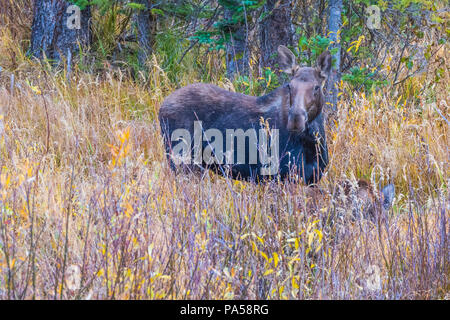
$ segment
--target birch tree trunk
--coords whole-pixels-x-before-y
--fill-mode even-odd
[[[340,73],[341,55],[340,53],[341,49],[340,43],[338,43],[338,32],[341,26],[342,0],[329,0],[328,9],[328,26],[329,38],[334,42],[330,47],[331,50],[336,49],[338,50],[332,56],[335,63],[329,78],[327,82],[326,93],[326,100],[329,104],[327,109],[331,108],[331,113],[336,113],[337,111],[338,91],[337,87],[340,81],[341,75]]]

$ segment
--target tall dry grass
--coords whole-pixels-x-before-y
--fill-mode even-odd
[[[115,69],[99,75],[88,74],[75,69],[68,84],[64,70],[56,72],[27,59],[6,27],[1,30],[0,63],[4,68],[0,76],[0,299],[181,299],[382,299],[449,298],[449,168],[448,101],[448,78],[416,95],[418,102],[410,105],[410,98],[390,87],[368,96],[357,92],[346,94],[340,104],[336,123],[327,129],[331,164],[315,192],[301,184],[275,181],[261,185],[231,180],[208,173],[204,175],[174,174],[166,163],[156,115],[163,98],[174,89],[155,55],[150,62],[151,74],[136,82]],[[378,218],[373,221],[353,218],[354,203],[336,195],[338,180],[367,178],[376,190],[390,182],[395,184],[396,196],[392,209],[385,213],[378,207]],[[406,81],[404,85],[415,92],[427,79],[426,74]],[[196,72],[179,75],[181,85],[196,81]],[[224,80],[217,75],[211,81],[223,85]]]

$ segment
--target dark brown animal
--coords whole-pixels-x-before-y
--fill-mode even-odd
[[[289,177],[294,172],[303,178],[307,184],[318,182],[328,162],[328,156],[322,111],[324,104],[323,86],[331,70],[331,54],[327,51],[319,56],[316,67],[299,67],[295,62],[295,55],[286,46],[280,46],[278,50],[281,69],[293,77],[288,83],[261,97],[256,97],[228,91],[211,84],[196,83],[179,89],[167,97],[160,108],[159,118],[167,152],[172,168],[175,168],[173,151],[176,142],[184,139],[174,136],[177,129],[186,130],[190,135],[191,141],[183,141],[190,147],[194,141],[195,122],[202,124],[201,130],[206,134],[210,128],[226,137],[227,130],[241,130],[247,132],[245,144],[245,157],[239,158],[237,143],[230,146],[223,141],[216,144],[214,150],[211,146],[212,138],[202,139],[201,150],[192,149],[192,160],[209,146],[217,161],[183,162],[189,167],[213,167],[221,173],[230,172],[233,178],[266,178],[260,171],[267,164],[261,161],[261,153],[257,157],[257,161],[252,161],[255,155],[250,154],[253,141],[249,129],[260,129],[263,120],[269,128],[278,130],[277,171],[271,177],[279,176],[283,179]],[[216,150],[222,143],[224,153],[231,153],[231,165],[224,166],[223,154]],[[257,141],[258,148],[261,148],[261,141]],[[272,136],[268,139],[272,142],[276,140]],[[231,169],[226,172],[225,167]]]

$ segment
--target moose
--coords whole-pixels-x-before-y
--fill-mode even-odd
[[[328,152],[325,135],[323,110],[324,104],[323,86],[331,71],[332,58],[328,50],[319,56],[315,67],[301,67],[295,63],[295,55],[286,47],[281,44],[278,48],[279,65],[283,71],[291,76],[290,81],[265,95],[256,97],[228,91],[212,84],[199,83],[180,88],[166,98],[159,111],[159,119],[169,162],[173,169],[182,162],[183,166],[189,168],[210,168],[222,174],[230,174],[235,179],[259,179],[279,177],[284,180],[294,173],[308,184],[318,183],[328,163]],[[277,170],[265,170],[270,165]],[[210,156],[207,160],[201,157],[205,154]],[[179,155],[179,150],[183,150],[183,156]],[[267,152],[265,147],[270,144],[270,148]],[[259,127],[259,140],[256,131]]]
[[[315,67],[301,67],[296,64],[294,54],[286,47],[281,45],[278,49],[279,65],[283,71],[292,77],[288,83],[263,96],[257,97],[231,92],[210,84],[199,83],[180,88],[166,98],[160,109],[159,118],[167,155],[172,169],[176,169],[180,161],[176,161],[178,146],[183,146],[189,159],[181,163],[183,167],[193,169],[210,168],[221,174],[230,174],[233,179],[259,179],[279,177],[283,180],[297,174],[308,185],[314,184],[315,188],[308,188],[314,199],[319,198],[313,195],[321,190],[317,185],[328,163],[328,151],[325,134],[323,113],[324,103],[323,86],[331,71],[331,55],[327,50],[318,57]],[[380,210],[385,211],[391,207],[395,193],[394,185],[389,184],[383,188],[379,194],[374,191],[369,182],[361,179],[352,184],[349,180],[338,181],[339,197],[352,202],[353,214],[374,218]],[[270,148],[277,163],[276,172],[264,172],[264,152],[256,152],[252,145],[265,149],[262,145],[267,144],[270,139],[275,144],[276,148]],[[256,132],[251,130],[259,127],[277,129],[278,137],[260,135],[258,141]],[[231,155],[225,165],[223,158],[225,154]],[[212,155],[209,159],[201,158],[206,154]]]

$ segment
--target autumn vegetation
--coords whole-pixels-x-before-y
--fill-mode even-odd
[[[349,82],[341,81],[337,113],[326,123],[330,162],[322,180],[314,188],[295,181],[273,181],[262,184],[233,180],[208,172],[175,174],[167,163],[157,115],[163,99],[177,88],[198,81],[213,83],[228,89],[258,95],[270,87],[270,77],[258,78],[255,64],[249,63],[256,77],[244,81],[227,79],[222,53],[200,47],[188,52],[170,34],[158,34],[159,45],[146,62],[147,71],[135,72],[129,62],[113,63],[88,54],[78,57],[69,73],[64,63],[58,67],[27,55],[31,21],[30,9],[20,8],[12,19],[3,16],[0,34],[0,299],[449,299],[449,99],[448,44],[433,43],[433,34],[425,34],[421,41],[430,41],[432,54],[427,71],[408,76],[408,68],[400,72],[401,83],[384,85],[372,90],[356,90]],[[362,178],[368,180],[377,194],[386,183],[394,183],[396,191],[393,206],[387,211],[379,210],[375,220],[355,216],[359,199],[339,193],[339,180],[354,181]],[[101,32],[103,19],[93,12],[97,32]],[[401,54],[401,46],[390,49],[387,60]],[[386,62],[383,71],[397,67]],[[437,80],[435,70],[444,68]],[[183,53],[183,61],[175,63]]]

